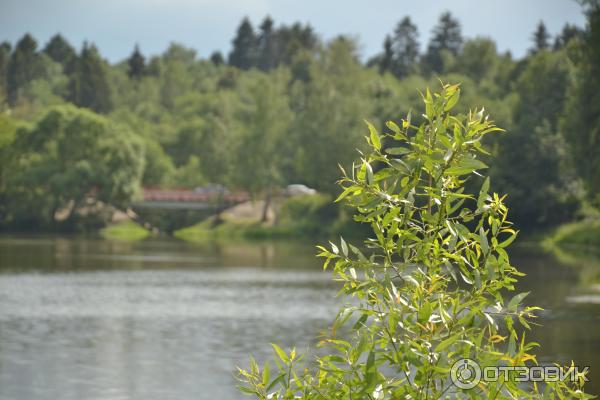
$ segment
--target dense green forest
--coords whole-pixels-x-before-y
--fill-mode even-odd
[[[195,50],[173,43],[163,54],[147,58],[136,45],[129,59],[111,65],[93,43],[84,43],[79,51],[58,34],[43,46],[27,33],[15,45],[4,41],[0,46],[0,223],[4,229],[55,229],[57,212],[65,214],[64,222],[84,216],[105,219],[103,203],[125,210],[143,187],[193,188],[208,183],[220,183],[232,189],[243,189],[257,197],[286,184],[300,183],[335,196],[339,165],[350,165],[358,150],[365,147],[365,118],[384,130],[383,120],[397,120],[411,110],[415,120],[424,112],[418,90],[440,87],[440,82],[459,82],[464,96],[459,111],[465,112],[474,105],[484,105],[496,119],[496,124],[508,132],[486,143],[493,153],[489,171],[495,191],[509,194],[507,200],[517,225],[523,229],[543,229],[578,218],[600,204],[600,5],[596,0],[582,3],[588,21],[585,27],[568,26],[552,36],[542,22],[532,30],[530,53],[520,60],[498,50],[492,38],[464,38],[460,22],[447,12],[441,15],[428,44],[420,44],[418,27],[405,16],[383,41],[381,53],[365,62],[359,55],[357,41],[343,35],[325,43],[308,24],[278,25],[268,16],[255,27],[247,18],[240,23],[227,56],[215,51],[208,59],[197,58]]]

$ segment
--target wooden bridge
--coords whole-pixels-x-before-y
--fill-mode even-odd
[[[248,193],[244,192],[212,191],[195,191],[183,189],[173,189],[143,188],[143,200],[134,203],[132,208],[149,208],[160,209],[183,210],[223,210],[247,201],[251,198]]]

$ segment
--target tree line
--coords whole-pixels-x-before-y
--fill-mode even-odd
[[[494,41],[486,37],[464,38],[460,22],[449,11],[441,15],[426,46],[421,46],[418,27],[405,16],[384,39],[381,52],[365,62],[360,59],[356,41],[344,35],[325,42],[308,24],[278,25],[268,16],[255,26],[245,17],[236,30],[229,55],[216,52],[206,59],[197,57],[196,51],[173,42],[164,53],[147,58],[137,45],[127,59],[110,65],[94,44],[85,42],[79,51],[58,33],[42,47],[27,33],[14,45],[4,41],[0,46],[0,223],[4,228],[55,227],[84,218],[105,219],[103,204],[125,209],[138,194],[140,186],[193,188],[211,182],[247,190],[260,197],[274,189],[290,183],[301,183],[334,194],[339,165],[350,166],[358,149],[364,149],[364,117],[384,128],[383,121],[396,120],[411,110],[415,120],[423,113],[421,101],[415,90],[438,86],[440,81],[461,82],[464,101],[458,111],[465,112],[476,104],[484,104],[508,133],[489,141],[494,157],[490,169],[496,191],[509,193],[508,201],[518,225],[524,228],[545,227],[570,220],[598,205],[600,189],[600,70],[600,7],[597,0],[582,2],[588,23],[583,27],[567,25],[553,38],[541,21],[532,33],[530,52],[520,59],[499,51]]]

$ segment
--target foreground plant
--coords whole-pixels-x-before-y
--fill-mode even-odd
[[[466,357],[483,366],[524,366],[538,363],[532,349],[538,344],[526,341],[524,331],[528,329],[537,307],[524,307],[520,305],[527,292],[507,297],[521,273],[510,263],[506,248],[518,236],[508,219],[503,196],[488,193],[490,183],[477,172],[487,167],[478,157],[486,153],[480,142],[488,134],[501,131],[488,118],[483,109],[472,111],[465,115],[450,114],[461,93],[457,85],[445,85],[440,93],[423,95],[426,111],[420,125],[412,125],[410,115],[399,125],[387,122],[390,132],[382,135],[370,124],[368,142],[372,150],[339,181],[344,191],[339,196],[357,209],[355,220],[372,225],[374,236],[364,242],[364,251],[342,239],[339,245],[331,243],[330,249],[319,246],[320,256],[325,258],[325,269],[332,264],[336,279],[343,284],[342,292],[353,299],[339,312],[328,337],[320,342],[321,350],[313,362],[307,362],[293,350],[289,354],[274,344],[277,368],[271,371],[268,363],[262,369],[253,359],[249,370],[240,370],[241,390],[260,399],[406,399],[471,398],[592,398],[582,391],[583,375],[574,382],[519,383],[515,372],[500,375],[496,382],[481,381],[472,389],[461,389],[451,381],[451,367]],[[466,193],[466,180],[479,181],[480,190],[477,196]]]

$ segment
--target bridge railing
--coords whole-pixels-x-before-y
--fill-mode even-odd
[[[179,202],[187,202],[206,203],[210,202],[239,203],[247,201],[251,198],[247,192],[228,192],[222,193],[214,191],[215,192],[200,192],[183,189],[171,189],[143,188],[143,201],[146,202],[160,201]]]

